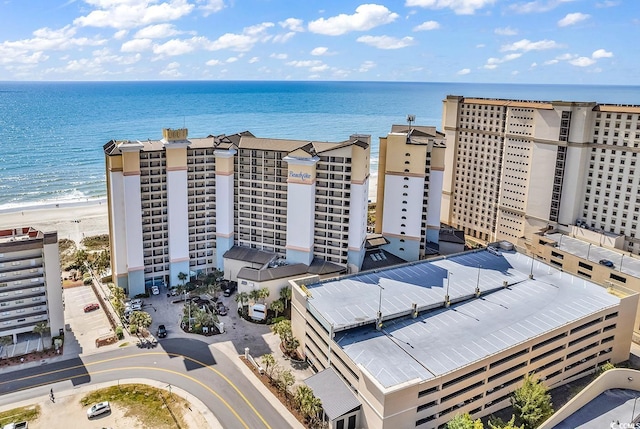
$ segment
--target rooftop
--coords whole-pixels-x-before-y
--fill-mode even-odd
[[[640,260],[630,256],[629,253],[606,248],[583,241],[561,233],[551,233],[544,236],[557,242],[557,248],[565,252],[598,264],[600,260],[605,259],[611,261],[614,265],[612,270],[640,278]]]
[[[352,276],[306,285],[309,292],[308,309],[328,329],[333,324],[334,340],[355,363],[361,366],[386,387],[412,381],[424,381],[450,372],[594,313],[618,305],[620,300],[598,285],[558,270],[524,255],[513,252],[492,253],[482,250],[370,272],[363,272]],[[379,306],[383,317],[382,331],[374,330],[374,324]],[[447,285],[452,306],[448,308],[443,307]],[[413,303],[417,304],[419,315],[414,319],[410,317]],[[483,292],[480,298],[475,298],[476,286]],[[532,270],[534,278],[528,279]]]
[[[554,429],[587,429],[616,428],[622,428],[624,423],[630,424],[634,411],[636,399],[640,396],[638,391],[627,389],[611,389],[605,391],[596,397],[566,419],[561,423],[555,426]],[[611,423],[616,421],[621,424],[617,426]],[[637,419],[637,412],[635,416]]]

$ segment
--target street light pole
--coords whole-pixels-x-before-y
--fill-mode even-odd
[[[480,265],[478,265],[477,283],[476,288],[476,292],[475,290],[476,297],[479,297],[480,295],[480,291],[479,284],[480,274],[482,266]]]
[[[376,329],[380,329],[382,325],[381,300],[382,302],[382,292],[385,288],[379,283],[376,285],[380,288],[379,297],[379,306],[377,316],[376,325]]]
[[[452,275],[453,274],[448,271],[447,279],[447,283],[445,299],[445,307],[449,307],[450,305],[449,293],[450,279]]]
[[[637,400],[640,399],[640,397],[636,397],[634,401],[633,410],[632,409],[631,423],[635,422],[634,421],[635,411]]]
[[[590,243],[589,243],[588,247],[587,258],[585,259],[589,260],[590,250],[592,244]]]

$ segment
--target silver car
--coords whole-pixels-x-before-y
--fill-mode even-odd
[[[110,412],[110,405],[108,401],[104,401],[93,405],[87,411],[87,417],[90,419],[104,413]]]

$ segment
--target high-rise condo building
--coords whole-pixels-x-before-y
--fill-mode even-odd
[[[640,172],[636,168],[640,144],[640,106],[598,104],[593,102],[526,101],[449,96],[444,100],[443,129],[446,136],[446,151],[441,222],[463,229],[468,237],[484,243],[499,240],[508,240],[524,248],[532,243],[534,234],[552,228],[578,224],[589,229],[624,236],[623,250],[640,254],[640,241],[636,236],[640,206]]]
[[[64,314],[63,295],[58,248],[57,232],[44,233],[28,227],[23,228],[0,230],[0,337],[11,336],[16,344],[18,334],[33,332],[35,325],[45,322],[55,336],[64,329]]]
[[[393,125],[390,133],[385,137],[380,138],[375,232],[384,236],[390,243],[383,248],[406,261],[415,261],[423,258],[428,247],[437,247],[439,240],[441,206],[445,148],[444,135],[433,127],[419,126]]]
[[[105,146],[113,279],[131,295],[144,292],[145,284],[158,281],[177,285],[179,273],[192,274],[223,267],[224,253],[236,245],[276,252],[289,262],[310,264],[315,256],[342,265],[353,271],[358,271],[364,256],[369,170],[370,135],[355,135],[339,143],[257,138],[249,132],[189,139],[187,129],[164,129],[162,140],[134,141],[110,141]]]

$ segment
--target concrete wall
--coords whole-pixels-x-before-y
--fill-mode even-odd
[[[600,376],[586,387],[546,421],[537,429],[552,429],[588,403],[602,393],[611,389],[628,389],[640,392],[640,371],[629,369],[616,368],[607,371]]]

